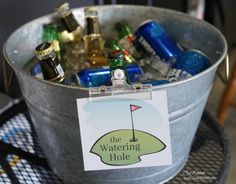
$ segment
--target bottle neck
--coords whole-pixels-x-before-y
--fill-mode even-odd
[[[59,33],[59,31],[56,25],[50,24],[46,25],[44,25],[43,28],[43,40],[46,41],[59,40],[58,31]]]
[[[62,15],[64,16],[61,16],[61,21],[64,26],[68,32],[72,32],[76,30],[79,26],[80,28],[80,25],[75,18],[72,12],[71,11],[67,11],[67,12]]]
[[[132,33],[129,27],[125,25],[121,25],[116,28],[117,30],[119,39],[121,39],[127,36],[133,35],[132,34]]]
[[[90,17],[86,17],[85,22],[86,20],[85,35],[89,36],[90,35],[100,35],[101,33],[99,22],[98,18],[97,16],[94,16]]]

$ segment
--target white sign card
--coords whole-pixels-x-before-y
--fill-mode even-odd
[[[148,100],[136,100],[123,95],[115,96],[111,98],[103,97],[97,97],[90,102],[88,98],[81,99],[77,99],[77,104],[82,145],[84,164],[84,171],[114,169],[156,166],[168,165],[172,164],[171,147],[170,139],[169,122],[166,91],[152,91],[152,99]]]

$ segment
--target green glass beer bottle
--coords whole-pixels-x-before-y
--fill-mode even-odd
[[[84,40],[85,48],[86,58],[90,64],[90,65],[95,67],[102,66],[106,66],[109,64],[108,63],[105,57],[104,48],[104,43],[101,33],[98,17],[98,13],[96,9],[92,8],[85,8],[84,13],[85,11],[85,31]]]
[[[43,42],[42,44],[38,45],[35,49],[35,54],[38,59],[41,66],[42,73],[45,80],[62,83],[64,83],[65,78],[65,74],[58,60],[57,59],[56,54],[55,54],[53,45],[49,42]]]
[[[55,24],[49,23],[51,24],[44,24],[43,27],[43,41],[45,42],[49,42],[53,45],[54,49],[55,52],[57,57],[60,62],[63,61],[64,47],[61,39],[59,30],[57,25]]]
[[[116,81],[114,80],[120,81],[124,81],[128,84],[130,84],[130,82],[127,73],[127,62],[125,62],[125,58],[122,50],[117,50],[110,53],[109,52],[108,58],[110,70],[111,76],[111,81]]]
[[[132,54],[132,56],[137,57],[139,57],[139,54],[137,50],[134,45],[134,42],[135,38],[131,30],[131,29],[127,23],[128,22],[122,21],[124,22],[119,22],[115,24],[115,28],[118,34],[118,38],[119,38],[118,44],[122,46]]]
[[[128,52],[130,51],[125,50],[123,46],[119,45],[116,40],[107,40],[105,44],[105,46],[108,50],[108,52],[111,52],[117,50],[122,50],[125,58],[126,62],[131,63],[135,62],[135,60],[133,56]]]

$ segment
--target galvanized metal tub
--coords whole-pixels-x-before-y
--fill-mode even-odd
[[[179,172],[185,164],[191,147],[192,142],[208,97],[217,68],[226,55],[227,45],[223,36],[217,29],[205,22],[190,17],[182,13],[165,9],[141,6],[132,6],[113,5],[97,7],[99,11],[99,18],[102,25],[102,29],[105,36],[110,36],[114,34],[112,26],[115,22],[126,19],[134,29],[143,21],[147,19],[154,19],[160,21],[174,40],[187,47],[201,50],[206,53],[212,63],[211,67],[190,79],[174,83],[154,87],[154,90],[167,90],[168,102],[173,163],[171,166],[151,167],[130,169],[98,171],[85,172],[83,169],[83,163],[76,105],[76,98],[88,97],[88,90],[76,87],[61,85],[34,78],[22,70],[23,65],[33,56],[33,49],[41,42],[42,24],[51,21],[52,15],[45,16],[30,22],[21,27],[12,34],[6,42],[4,46],[4,54],[5,58],[15,71],[23,94],[26,102],[43,150],[53,171],[67,183],[106,184],[136,184],[144,183],[152,184],[161,183],[171,178]],[[82,26],[84,22],[83,8],[73,10]]]

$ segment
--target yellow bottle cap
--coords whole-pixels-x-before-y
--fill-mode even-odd
[[[36,57],[40,58],[39,59],[48,55],[54,51],[54,48],[52,44],[48,42],[44,42],[42,43],[35,48],[35,53]]]

